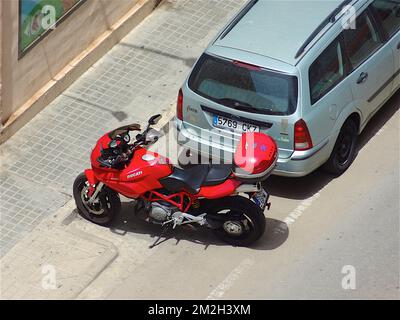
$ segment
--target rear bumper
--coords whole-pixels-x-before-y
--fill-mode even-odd
[[[290,177],[302,177],[309,174],[326,162],[333,147],[330,140],[328,139],[311,149],[306,151],[294,151],[289,158],[278,158],[275,169],[272,173],[274,175]],[[217,159],[221,162],[231,162],[234,149],[230,146],[225,146],[201,139],[201,137],[191,133],[182,126],[182,121],[176,119],[175,124],[175,130],[177,139],[179,144],[186,149],[189,149],[193,152],[206,157],[212,156],[213,159]]]
[[[330,155],[330,151],[329,138],[318,145],[311,149],[306,151],[296,151],[292,154],[290,158],[285,159],[279,158],[278,161],[277,167],[273,173],[275,175],[291,177],[302,177],[307,175],[319,168],[323,164],[327,161]]]

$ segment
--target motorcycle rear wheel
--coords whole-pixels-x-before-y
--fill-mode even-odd
[[[210,201],[208,204],[208,216],[212,219],[220,222],[221,226],[218,228],[213,230],[216,236],[221,240],[229,244],[242,247],[251,245],[259,239],[263,234],[265,232],[266,224],[265,216],[259,207],[252,201],[241,196],[234,196]]]
[[[76,179],[73,186],[73,193],[79,214],[85,219],[98,225],[107,226],[112,222],[115,217],[121,210],[121,202],[118,194],[105,186],[99,194],[97,201],[93,204],[89,204],[88,199],[89,183],[84,173],[81,173]]]

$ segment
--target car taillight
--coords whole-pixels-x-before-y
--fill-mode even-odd
[[[179,91],[177,102],[177,118],[182,121],[183,119],[183,93],[181,88]]]
[[[295,123],[294,132],[294,147],[296,151],[303,151],[311,149],[313,146],[311,137],[308,129],[306,124],[303,120],[299,120],[299,121]]]

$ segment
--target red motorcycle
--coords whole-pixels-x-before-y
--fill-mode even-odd
[[[238,144],[233,163],[220,165],[204,164],[196,165],[183,169],[172,165],[168,159],[156,153],[151,152],[146,149],[160,139],[161,133],[151,128],[161,119],[161,115],[156,115],[149,120],[147,128],[131,143],[130,132],[140,131],[140,125],[134,124],[119,128],[103,136],[98,142],[91,155],[92,169],[87,170],[76,178],[73,188],[73,192],[79,214],[88,220],[102,226],[109,225],[121,208],[120,195],[136,200],[136,213],[141,212],[146,221],[161,225],[169,229],[188,224],[194,224],[211,228],[221,240],[235,246],[248,246],[261,237],[265,229],[265,221],[264,210],[270,206],[268,193],[261,187],[261,182],[269,176],[276,165],[277,157],[277,146],[273,139],[263,133],[245,133]]]

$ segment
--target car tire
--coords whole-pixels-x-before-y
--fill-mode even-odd
[[[333,150],[328,161],[324,164],[323,168],[328,172],[336,176],[342,175],[350,166],[353,162],[356,156],[356,149],[358,133],[357,125],[352,119],[348,119],[344,124],[341,129]]]

